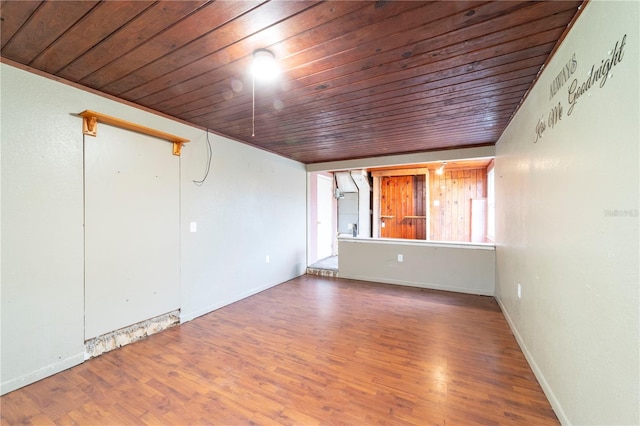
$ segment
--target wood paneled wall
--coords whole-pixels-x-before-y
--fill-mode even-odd
[[[471,241],[471,200],[477,198],[484,198],[487,194],[487,169],[483,168],[471,169],[445,170],[443,174],[430,173],[430,239],[442,241]]]

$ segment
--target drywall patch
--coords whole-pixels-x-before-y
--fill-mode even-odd
[[[85,341],[85,352],[84,359],[86,360],[134,342],[179,324],[179,309],[166,314],[143,321],[124,328],[107,333],[89,340]]]

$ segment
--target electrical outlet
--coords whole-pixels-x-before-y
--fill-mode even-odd
[[[197,232],[197,222],[190,222],[190,232],[193,233]]]
[[[399,263],[403,262],[403,254],[398,254],[397,256],[397,260]]]
[[[518,299],[521,299],[522,295],[521,284],[519,283],[517,283],[517,295]]]

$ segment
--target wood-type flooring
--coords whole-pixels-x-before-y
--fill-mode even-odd
[[[555,425],[559,424],[493,297],[487,297],[305,275],[183,324],[111,352],[1,397],[1,424],[169,425],[321,425]]]

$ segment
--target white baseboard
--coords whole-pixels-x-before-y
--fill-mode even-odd
[[[5,381],[0,384],[0,395],[3,395],[12,391],[20,388],[65,370],[80,364],[84,362],[84,353],[81,352],[65,359],[54,363],[19,377]]]
[[[192,312],[184,313],[181,312],[180,317],[180,322],[181,324],[192,320],[196,318],[241,300],[261,292],[280,284],[281,283],[275,283],[262,286],[240,294],[236,296],[219,302],[215,304],[209,305],[203,308]]]
[[[490,290],[478,288],[459,287],[430,283],[410,281],[385,278],[381,277],[372,277],[361,275],[346,275],[338,271],[338,277],[340,278],[358,280],[373,282],[392,284],[414,287],[437,290],[449,291],[453,292],[489,296],[493,296],[494,294],[493,289]]]
[[[561,424],[567,426],[572,425],[562,407],[537,364],[531,353],[530,353],[509,314],[507,310],[500,299],[496,296],[495,298],[498,303],[507,322],[532,370],[551,405]]]

